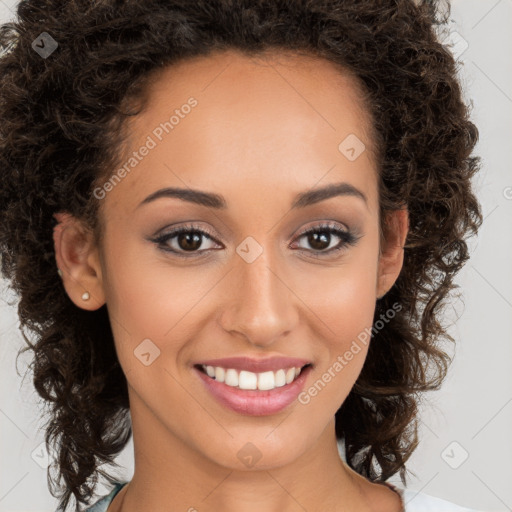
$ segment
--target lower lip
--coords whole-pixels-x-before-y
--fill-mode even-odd
[[[237,387],[228,386],[224,383],[212,379],[199,369],[195,368],[194,369],[205,384],[208,391],[221,403],[228,408],[238,413],[247,415],[260,416],[274,414],[280,412],[296,400],[303,388],[311,367],[309,366],[302,370],[299,376],[292,382],[284,386],[265,391],[253,390],[242,390]]]

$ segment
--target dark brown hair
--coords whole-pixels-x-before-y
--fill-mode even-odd
[[[19,297],[18,312],[23,329],[31,331],[32,341],[22,332],[33,355],[34,386],[49,408],[46,441],[55,451],[57,475],[49,477],[49,484],[64,510],[74,495],[77,510],[92,497],[99,474],[114,482],[99,466],[112,462],[131,437],[126,380],[116,357],[106,305],[92,312],[79,309],[68,297],[57,274],[52,236],[55,212],[65,211],[86,222],[101,241],[98,202],[91,191],[110,177],[119,162],[126,118],[139,113],[128,107],[143,98],[152,73],[183,59],[233,48],[254,56],[266,50],[289,50],[327,59],[356,76],[365,94],[378,148],[381,229],[385,229],[385,212],[407,205],[410,221],[403,268],[394,286],[376,305],[375,322],[397,302],[401,307],[392,320],[374,334],[362,372],[336,416],[336,434],[345,441],[347,464],[371,480],[383,481],[399,471],[405,484],[405,463],[417,445],[417,393],[439,388],[451,360],[441,343],[453,340],[440,321],[444,304],[455,284],[451,280],[469,258],[466,237],[477,233],[482,220],[479,204],[471,189],[471,178],[479,167],[479,157],[471,156],[478,134],[462,96],[453,55],[440,43],[438,34],[447,21],[434,1],[390,0],[26,0],[19,2],[16,19],[0,27],[0,46],[5,53],[0,60],[0,227],[1,271]],[[52,54],[43,59],[31,45],[45,31],[59,44]]]

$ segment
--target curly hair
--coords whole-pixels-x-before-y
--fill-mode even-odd
[[[410,216],[402,271],[390,291],[376,303],[374,322],[397,302],[401,307],[392,320],[373,334],[364,366],[348,397],[336,413],[336,436],[345,443],[347,465],[372,481],[383,481],[399,471],[405,485],[405,464],[417,445],[418,393],[439,388],[452,361],[443,344],[453,341],[440,317],[454,287],[453,278],[469,258],[466,237],[476,234],[482,222],[480,205],[472,190],[471,178],[480,167],[480,158],[472,154],[479,136],[461,92],[456,61],[439,37],[448,15],[432,0],[146,0],[21,0],[15,20],[0,26],[0,153],[1,271],[19,297],[18,310],[26,350],[32,350],[33,383],[49,412],[45,438],[56,459],[48,471],[48,485],[64,510],[74,497],[77,510],[92,497],[100,475],[114,482],[101,465],[113,462],[131,437],[127,383],[116,355],[106,304],[96,311],[81,310],[68,297],[57,274],[52,236],[55,212],[67,212],[84,221],[101,242],[100,202],[92,192],[121,162],[127,117],[139,114],[154,74],[178,61],[232,48],[254,56],[268,50],[291,51],[324,59],[357,77],[373,124],[377,158],[381,233],[386,231],[386,213],[407,206]],[[45,31],[59,44],[52,54],[43,59],[31,45]]]

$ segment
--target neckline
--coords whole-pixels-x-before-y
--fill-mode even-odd
[[[121,490],[126,486],[128,482],[117,482],[114,487],[113,489],[107,498],[107,512],[108,512],[108,508],[112,503],[114,499]]]
[[[113,492],[112,499],[113,499],[128,482],[119,482],[115,484],[115,489],[114,487]]]
[[[405,503],[404,499],[403,490],[397,487],[389,482],[373,482],[375,483],[382,484],[386,486],[395,492],[398,496],[400,501],[401,507],[400,512],[406,512],[405,507]],[[111,493],[109,504],[113,501],[115,497],[128,482],[120,482],[115,484],[115,486]]]

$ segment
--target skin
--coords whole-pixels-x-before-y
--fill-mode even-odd
[[[391,288],[402,268],[408,217],[406,209],[391,213],[384,243],[379,242],[377,175],[367,114],[356,81],[324,60],[282,53],[256,59],[231,51],[180,63],[158,75],[151,85],[147,109],[130,120],[130,150],[137,151],[154,129],[192,96],[199,102],[101,202],[101,218],[106,230],[100,247],[94,244],[90,232],[77,219],[62,213],[54,236],[57,264],[63,271],[63,286],[77,307],[92,311],[107,303],[119,360],[128,382],[135,454],[135,471],[132,481],[115,498],[108,512],[160,511],[178,510],[223,511],[400,511],[400,497],[386,486],[368,481],[349,468],[338,456],[333,416],[348,395],[360,372],[368,350],[366,345],[306,406],[296,401],[280,413],[256,417],[234,413],[213,399],[191,366],[199,360],[245,355],[257,358],[279,355],[302,357],[314,363],[305,390],[317,380],[366,328],[371,328],[376,300]],[[356,244],[324,257],[299,231],[318,226],[325,221],[359,236]],[[215,239],[202,238],[195,253],[186,252],[176,237],[163,244],[192,256],[185,259],[164,251],[149,239],[192,221],[197,228],[209,230]],[[148,195],[164,187],[190,188],[224,195],[228,208],[220,210],[165,197],[138,207]],[[336,196],[301,209],[290,208],[297,193],[338,182],[347,182],[363,192],[368,202],[351,195]],[[354,133],[367,147],[353,162],[338,150],[339,143]],[[235,249],[250,235],[264,250],[251,264],[239,256]],[[149,366],[143,365],[133,352],[148,337],[161,351]],[[262,455],[256,466],[246,467],[236,454],[250,441]],[[334,233],[328,248],[344,244]],[[80,298],[87,289],[90,300]],[[194,256],[202,250],[210,256]]]

